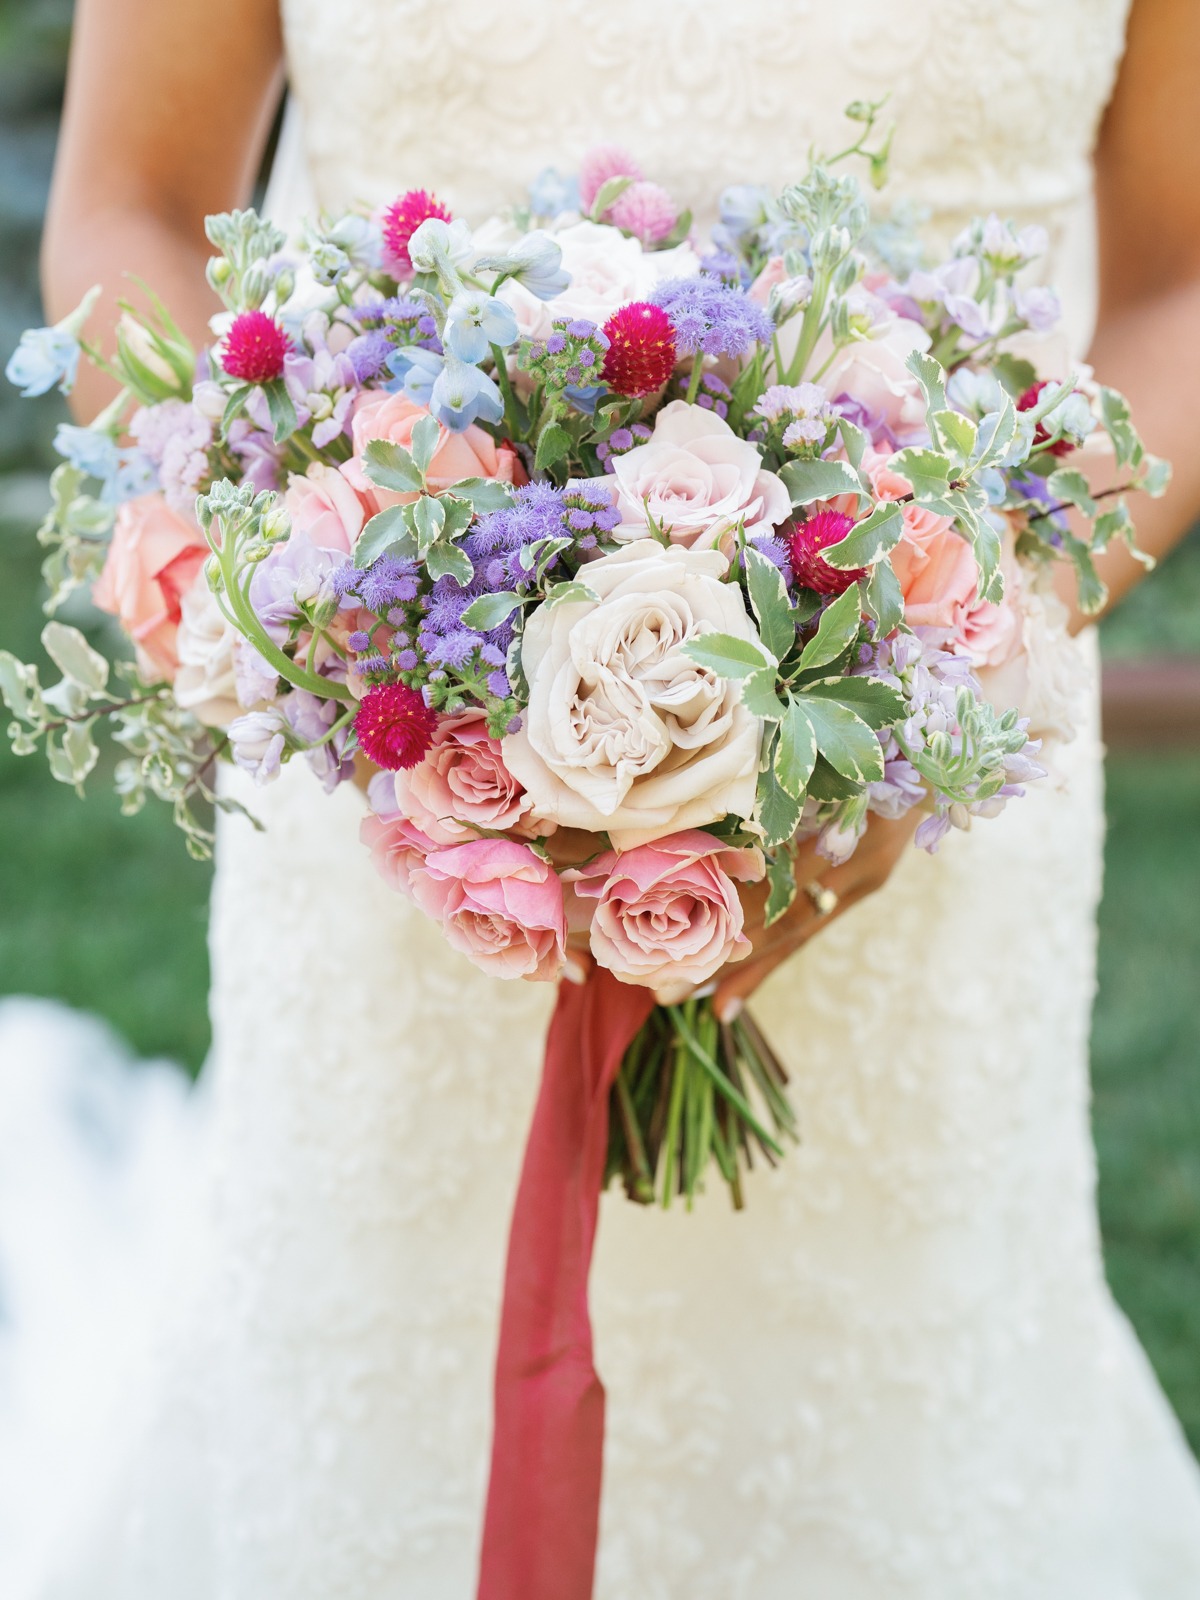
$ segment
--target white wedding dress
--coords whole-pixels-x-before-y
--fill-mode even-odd
[[[604,1198],[593,1287],[599,1366],[610,1396],[598,1600],[1193,1600],[1200,1591],[1200,1474],[1103,1276],[1086,1067],[1101,852],[1100,744],[1094,718],[1057,759],[1056,779],[929,857],[912,850],[881,893],[838,921],[769,981],[754,1008],[789,1067],[804,1142],[777,1172],[756,1171],[740,1216],[717,1186],[688,1216]],[[114,1457],[103,1503],[78,1514],[37,1600],[471,1600],[489,1443],[491,1371],[507,1228],[552,992],[483,978],[377,878],[356,839],[362,796],[349,786],[328,800],[301,765],[252,801],[268,832],[223,823],[214,909],[214,1269],[177,1311]],[[480,218],[551,162],[569,171],[592,141],[619,139],[674,196],[702,204],[729,181],[792,179],[811,143],[844,143],[843,105],[891,90],[895,189],[927,205],[940,235],[987,208],[1046,224],[1080,347],[1094,298],[1089,151],[1121,54],[1127,0],[510,0],[284,0],[286,37],[308,168],[286,141],[273,204],[294,215],[308,181],[327,207],[427,184],[466,217]]]

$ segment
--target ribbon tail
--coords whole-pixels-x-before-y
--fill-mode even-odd
[[[601,1492],[605,1395],[594,1365],[588,1282],[607,1152],[609,1092],[625,1052],[655,1004],[649,991],[621,984],[603,969],[595,969],[584,986],[562,982],[547,1038],[542,1080],[529,1134],[510,1232],[495,1376],[493,1442],[477,1600],[588,1600],[592,1597]]]

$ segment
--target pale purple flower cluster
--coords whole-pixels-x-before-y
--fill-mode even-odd
[[[177,398],[137,411],[130,423],[130,433],[157,470],[159,483],[172,509],[190,515],[197,495],[210,473],[209,453],[213,442],[213,423],[194,405]]]
[[[666,311],[674,330],[677,348],[681,354],[727,355],[737,357],[745,355],[755,343],[768,344],[773,334],[773,322],[764,310],[739,288],[730,287],[712,277],[701,275],[696,277],[671,279],[660,284],[649,298]]]

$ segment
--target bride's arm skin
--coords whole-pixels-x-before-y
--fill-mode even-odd
[[[1197,447],[1197,420],[1200,416],[1200,4],[1195,0],[1134,0],[1118,82],[1103,125],[1096,158],[1100,264],[1100,311],[1089,359],[1099,379],[1125,394],[1148,449],[1173,463],[1173,483],[1164,498],[1129,497],[1141,548],[1159,558],[1169,552],[1200,514],[1200,451]],[[798,882],[817,877],[841,895],[837,914],[881,886],[910,843],[911,825],[874,819],[851,862],[833,871],[806,848],[798,865]],[[766,932],[752,927],[754,955],[722,973],[715,1003],[720,1014],[736,1008],[780,963],[824,925],[802,893],[789,914]],[[1145,573],[1119,542],[1098,563],[1114,605]],[[1090,621],[1074,610],[1073,582],[1064,564],[1064,595],[1072,604],[1075,630]],[[758,900],[751,900],[749,922],[757,922]]]
[[[194,342],[204,342],[208,317],[220,307],[205,282],[204,215],[247,203],[282,84],[282,54],[276,0],[77,0],[66,98],[43,244],[42,277],[47,311],[55,321],[72,309],[93,284],[104,284],[106,300],[89,329],[104,325],[105,343],[117,316],[118,298],[140,299],[130,276],[152,285]],[[89,421],[112,394],[112,385],[82,362],[72,406],[80,420]]]

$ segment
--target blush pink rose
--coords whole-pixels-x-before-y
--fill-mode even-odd
[[[874,429],[887,432],[895,440],[906,443],[921,434],[925,421],[925,404],[920,386],[905,364],[911,353],[929,348],[930,336],[919,323],[903,317],[887,314],[881,315],[866,337],[857,338],[837,350],[822,373],[821,383],[832,398],[845,394],[859,402],[872,417]],[[826,351],[820,341],[813,360],[819,365]]]
[[[421,871],[412,875],[412,893],[419,907],[441,924],[446,940],[482,970],[498,977],[551,981],[558,977],[565,957],[566,925],[562,885],[552,865],[524,844],[505,839],[482,839],[430,852]]]
[[[473,710],[440,719],[429,751],[415,767],[394,774],[395,802],[401,813],[433,839],[445,845],[476,837],[479,830],[514,833],[525,838],[552,833],[554,823],[534,824],[528,819],[531,804],[523,787],[504,764],[500,742],[488,736],[485,713]]]
[[[375,485],[362,470],[362,458],[367,444],[377,438],[409,448],[416,423],[430,413],[403,394],[371,390],[361,394],[354,408],[352,427],[353,457],[338,469],[350,485],[361,495],[370,513],[417,499],[417,494],[391,491]],[[482,428],[472,425],[458,433],[440,427],[439,441],[426,476],[430,488],[437,492],[465,479],[478,477],[512,483],[518,480],[518,459],[512,448],[497,444]]]
[[[622,982],[651,988],[665,997],[680,995],[714,975],[726,962],[743,959],[752,947],[744,932],[743,909],[734,879],[753,882],[763,875],[763,860],[759,850],[734,848],[699,830],[691,829],[621,853],[608,852],[581,871],[574,893],[596,901],[591,928],[591,949],[598,963],[612,971]]]
[[[971,601],[977,588],[977,566],[969,544],[953,529],[953,519],[907,501],[902,508],[904,529],[900,542],[891,553],[891,563],[899,581],[905,605],[905,621],[911,626],[928,626],[956,631],[963,607]],[[876,495],[883,501],[894,501],[913,491],[910,481],[888,465],[888,458],[864,458],[864,466]]]
[[[96,606],[115,615],[135,645],[139,671],[145,679],[172,682],[178,667],[177,638],[183,594],[191,587],[208,553],[208,546],[199,528],[170,509],[161,494],[153,493],[124,502],[117,511],[114,530],[106,561],[91,593]]]
[[[976,668],[996,668],[1006,665],[1021,648],[1023,632],[1021,571],[1015,556],[1012,534],[1008,532],[1004,539],[1000,566],[1004,577],[1004,595],[998,603],[980,600],[975,592],[961,609],[957,622],[956,649],[971,657]]]
[[[426,857],[437,848],[436,844],[402,815],[369,815],[360,824],[360,841],[369,849],[373,865],[390,887],[414,899],[414,879],[423,870]]]
[[[315,546],[351,554],[371,510],[358,492],[336,467],[313,463],[304,475],[292,474],[284,501],[294,529],[305,534]]]

